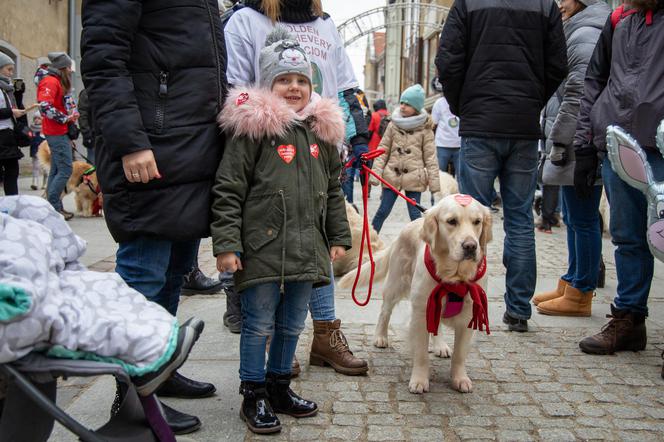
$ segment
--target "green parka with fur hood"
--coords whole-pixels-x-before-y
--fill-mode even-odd
[[[335,102],[315,96],[299,116],[279,97],[264,89],[237,89],[231,92],[219,119],[221,126],[231,138],[227,142],[225,153],[217,172],[213,193],[213,220],[211,226],[214,256],[226,252],[240,252],[243,268],[235,274],[236,288],[241,291],[257,284],[312,281],[316,284],[329,284],[331,275],[330,246],[352,247],[351,237],[339,180],[341,165],[336,146],[344,137],[344,127],[340,108]]]

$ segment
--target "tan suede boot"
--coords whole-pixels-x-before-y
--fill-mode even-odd
[[[314,327],[314,338],[312,344],[310,356],[310,365],[322,366],[329,365],[336,371],[342,374],[349,375],[360,375],[365,374],[368,370],[368,366],[366,361],[356,357],[353,354],[349,349],[347,341],[344,335],[340,329],[340,319],[333,321],[313,321]]]
[[[586,292],[582,292],[568,284],[564,290],[563,296],[539,303],[536,308],[540,313],[548,315],[559,316],[587,317],[591,316],[591,311],[592,299],[594,295],[594,291]]]
[[[565,288],[569,283],[565,281],[561,278],[558,282],[557,288],[551,291],[545,292],[535,295],[532,299],[533,304],[537,306],[540,303],[554,299],[563,296]]]

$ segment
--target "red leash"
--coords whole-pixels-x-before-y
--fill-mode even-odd
[[[357,305],[361,307],[366,306],[370,301],[375,270],[375,264],[372,251],[370,235],[370,229],[368,217],[368,197],[369,175],[370,174],[377,178],[383,184],[422,212],[427,210],[414,200],[404,195],[367,166],[367,162],[372,160],[382,155],[386,151],[382,149],[377,149],[373,151],[365,153],[360,156],[361,168],[360,172],[363,183],[362,188],[363,214],[363,226],[362,235],[359,253],[358,269],[352,289],[352,298]],[[369,258],[371,266],[369,284],[367,296],[365,302],[360,302],[356,296],[356,289],[361,273],[364,246],[365,240],[367,244]],[[353,158],[345,164],[345,168],[350,168],[355,161],[355,158]]]

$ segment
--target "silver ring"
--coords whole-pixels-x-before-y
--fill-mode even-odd
[[[140,174],[138,173],[132,173],[132,175],[131,176],[135,178],[140,178]]]

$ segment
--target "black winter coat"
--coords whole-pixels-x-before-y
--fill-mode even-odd
[[[541,110],[567,74],[567,53],[560,12],[554,0],[456,0],[447,18],[441,37],[436,63],[444,92],[452,112],[460,117],[460,135],[467,137],[488,137],[522,139],[537,139],[542,137],[539,120]]]
[[[155,236],[176,241],[188,240],[209,236],[211,189],[223,149],[222,137],[215,121],[226,94],[224,39],[216,0],[84,0],[82,12],[82,74],[95,120],[97,174],[104,197],[104,210],[109,230],[117,242],[125,242],[141,236]],[[152,148],[161,177],[147,184],[127,182],[122,167],[122,156],[148,148]]]

